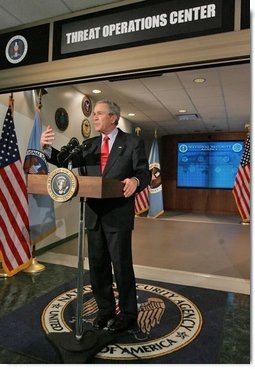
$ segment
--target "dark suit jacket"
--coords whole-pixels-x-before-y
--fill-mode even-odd
[[[116,179],[121,181],[127,178],[135,177],[139,179],[140,184],[136,191],[139,192],[149,185],[151,177],[149,169],[143,140],[139,137],[134,135],[125,133],[118,128],[118,133],[110,153],[105,169],[103,173],[103,177]],[[134,225],[134,196],[127,198],[123,198],[97,199],[87,198],[85,213],[85,222],[87,229],[94,229],[100,220],[105,230],[110,231],[124,231],[133,229]],[[89,176],[101,176],[100,169],[101,135],[84,141],[82,145],[84,149],[82,153],[72,161],[73,167],[80,167],[80,171]],[[48,161],[58,166],[57,156],[58,151],[53,148],[51,159]]]

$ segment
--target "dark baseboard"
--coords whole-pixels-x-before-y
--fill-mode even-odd
[[[78,233],[76,233],[72,235],[58,241],[57,241],[35,251],[35,257],[43,254],[48,251],[49,251],[54,248],[72,240],[78,237]]]

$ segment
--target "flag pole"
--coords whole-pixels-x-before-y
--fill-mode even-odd
[[[0,278],[8,278],[8,276],[3,267],[2,266],[2,261],[0,261]]]
[[[8,276],[3,267],[2,266],[2,261],[0,261],[0,278],[8,278]],[[12,116],[13,116],[14,107],[14,103],[13,94],[12,92],[11,95],[9,97],[9,107],[11,108]]]
[[[5,272],[3,268],[1,266],[0,271],[0,278],[8,278],[8,276]],[[0,261],[0,266],[2,264]]]
[[[35,256],[36,245],[37,244],[33,243],[32,248],[32,261],[31,265],[27,268],[22,271],[26,273],[31,273],[31,274],[35,273],[40,272],[46,269],[45,265],[42,264],[38,262]],[[39,114],[41,112],[42,104],[42,91],[40,88],[39,95],[39,101],[37,106],[36,107],[36,108]]]
[[[136,127],[135,130],[136,135],[139,136],[140,136],[141,130],[141,128],[140,127]],[[135,213],[135,217],[138,217],[137,213],[136,215]]]
[[[142,190],[143,191],[135,192],[135,218],[139,218],[140,216],[144,216],[144,213],[148,211],[149,207],[148,203],[149,197],[149,192],[148,185],[147,187]],[[139,137],[141,133],[141,129],[140,127],[136,127],[135,130],[136,135]]]
[[[35,273],[40,272],[46,269],[45,265],[39,263],[34,255],[35,255],[35,250],[36,246],[34,243],[32,246],[32,261],[31,265],[27,268],[23,270],[22,271],[26,273],[31,273],[31,274]]]
[[[248,122],[246,125],[245,123],[245,128],[247,131],[247,138],[251,137],[250,136],[250,125]]]
[[[1,263],[8,277],[12,276],[22,270],[30,264],[32,260],[29,232],[29,221],[28,206],[26,194],[26,185],[25,176],[23,175],[21,159],[18,144],[13,117],[14,113],[14,104],[13,93],[11,93],[2,132],[2,139],[0,143],[1,149],[6,155],[5,165],[1,167],[1,179],[4,179],[6,191],[4,191],[5,196],[5,206],[7,217],[4,221],[5,226],[3,230],[4,234],[11,234],[11,241],[4,242],[1,248]],[[2,278],[6,276],[5,273],[1,273]],[[16,195],[14,198],[12,195],[15,190]],[[15,246],[14,250],[11,246],[12,242]],[[10,177],[9,173],[16,173]],[[22,216],[17,216],[18,214],[22,214]],[[22,198],[20,199],[19,191]]]
[[[246,123],[245,125],[246,135],[247,133],[247,138],[251,137],[250,136],[250,123]],[[245,226],[250,225],[250,221],[241,221],[240,224]]]
[[[11,93],[11,95],[9,97],[9,106],[11,110],[12,115],[13,117],[14,109],[14,102],[13,93]]]

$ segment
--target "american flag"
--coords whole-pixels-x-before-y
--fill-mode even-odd
[[[12,114],[10,106],[7,111],[3,126],[0,142],[0,196],[1,200],[0,207],[0,258],[2,262],[4,270],[8,276],[12,276],[21,270],[27,268],[32,261],[30,246],[28,206],[27,192],[24,173],[20,157]]]
[[[135,194],[135,214],[137,215],[141,214],[149,209],[149,190],[147,186],[145,189],[144,189],[140,192]]]
[[[250,138],[248,137],[246,141],[244,150],[235,180],[234,186],[232,192],[234,196],[237,206],[243,221],[248,223],[250,220]]]

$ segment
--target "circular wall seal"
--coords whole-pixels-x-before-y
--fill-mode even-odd
[[[96,356],[96,358],[112,360],[125,360],[150,359],[170,354],[186,346],[196,339],[200,332],[202,327],[202,316],[200,311],[196,305],[189,299],[175,291],[170,290],[166,288],[143,283],[137,283],[136,287],[138,303],[138,316],[137,323],[140,330],[130,331],[128,335],[124,337],[118,345],[110,345],[102,349]],[[51,333],[58,333],[75,331],[76,324],[75,307],[77,300],[77,288],[66,291],[52,299],[43,310],[41,318],[42,326],[46,334]],[[91,285],[84,285],[83,289],[84,303],[83,301],[82,319],[85,329],[90,329],[91,325],[98,311],[97,305],[93,296]],[[118,309],[118,294],[115,283],[113,283],[116,306],[116,312]]]
[[[67,111],[63,108],[61,107],[57,109],[55,113],[55,121],[57,126],[59,130],[64,131],[68,127],[69,121],[69,117]]]
[[[86,117],[89,117],[91,115],[92,109],[92,103],[90,99],[87,95],[84,95],[83,99],[82,100],[81,105],[83,113]]]
[[[5,54],[8,61],[13,64],[16,64],[22,61],[25,57],[27,53],[28,49],[28,45],[27,41],[24,37],[20,35],[16,35],[11,38],[6,45]]]
[[[48,193],[53,200],[59,202],[65,202],[69,200],[76,195],[78,188],[78,182],[76,177],[73,172],[68,169],[64,168],[57,168],[51,172],[48,176],[47,183],[47,189]]]
[[[82,134],[84,138],[89,138],[91,133],[91,125],[89,120],[88,119],[84,119],[82,122],[81,129]]]

